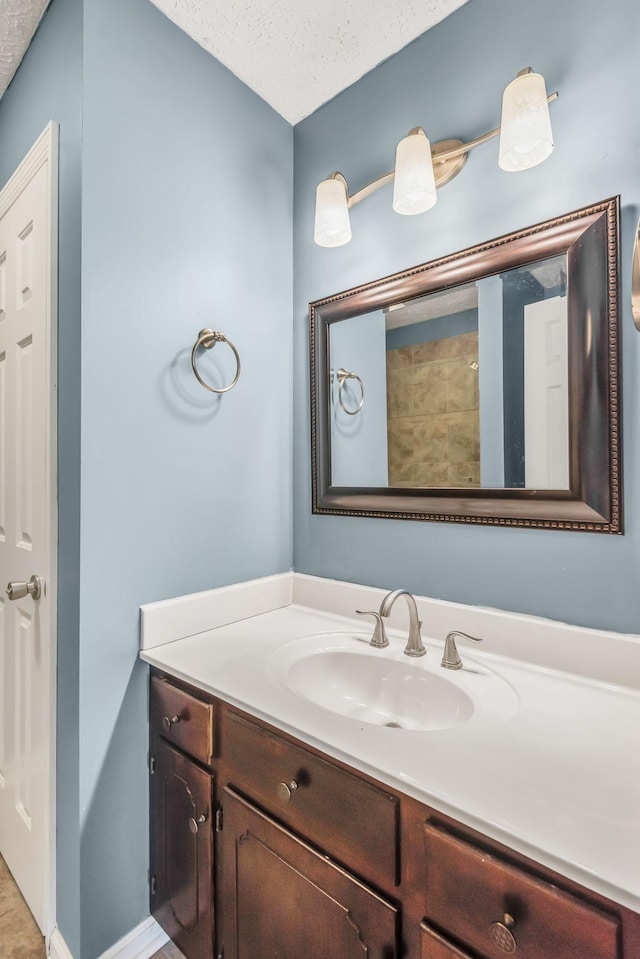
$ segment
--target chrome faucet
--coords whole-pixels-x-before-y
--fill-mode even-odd
[[[444,652],[441,664],[442,667],[456,670],[462,668],[462,661],[457,650],[455,641],[455,637],[460,637],[475,642],[482,642],[482,638],[472,636],[459,630],[453,630],[447,634],[445,642]]]
[[[389,593],[382,601],[379,612],[380,617],[388,617],[395,602],[400,596],[404,596],[408,605],[410,620],[408,641],[404,651],[406,655],[414,657],[420,657],[426,654],[426,650],[423,644],[421,634],[421,623],[418,617],[418,611],[416,601],[413,595],[409,592],[403,589],[399,589]]]
[[[375,624],[373,633],[370,641],[370,645],[375,648],[384,648],[389,645],[389,641],[387,637],[383,620],[379,612],[375,611],[366,611],[356,610],[357,615],[369,615],[375,617]]]

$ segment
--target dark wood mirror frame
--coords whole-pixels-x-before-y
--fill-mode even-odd
[[[619,196],[368,284],[310,303],[312,513],[615,533],[622,533],[618,335]],[[569,490],[552,490],[480,488],[422,488],[340,487],[331,485],[329,334],[332,323],[492,275],[559,254],[567,255],[569,419]]]

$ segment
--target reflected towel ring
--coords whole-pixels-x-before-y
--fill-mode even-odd
[[[340,405],[345,413],[349,415],[356,415],[362,409],[364,402],[364,389],[362,379],[354,372],[347,372],[344,368],[340,368],[337,372],[337,378],[339,383],[338,398]],[[361,392],[361,399],[356,409],[350,410],[345,406],[342,391],[348,379],[355,379],[359,384]]]
[[[198,338],[192,349],[191,358],[191,363],[194,374],[201,385],[210,392],[220,394],[227,392],[235,386],[239,378],[241,366],[239,354],[235,346],[223,333],[209,329],[202,329],[198,335]],[[206,349],[212,349],[218,342],[227,344],[234,354],[237,366],[237,369],[234,377],[230,384],[222,388],[216,388],[211,386],[205,382],[199,373],[196,364],[196,354],[198,347],[202,346]]]

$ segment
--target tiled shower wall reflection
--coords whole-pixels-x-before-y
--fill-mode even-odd
[[[480,449],[478,383],[478,335],[476,331],[387,351],[387,389],[389,486],[400,487],[478,487],[480,483]]]

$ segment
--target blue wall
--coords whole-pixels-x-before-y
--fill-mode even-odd
[[[293,135],[290,125],[145,0],[84,0],[82,453],[80,679],[82,959],[93,959],[148,915],[146,669],[138,660],[139,604],[289,569],[292,563],[291,289]],[[237,388],[218,399],[202,390],[190,370],[190,351],[201,327],[223,330],[238,347],[243,370]],[[215,347],[220,363],[225,363],[225,346]]]
[[[640,88],[637,83],[637,38],[640,33],[640,8],[635,0],[603,5],[596,0],[543,0],[529,5],[506,0],[473,0],[301,123],[295,128],[294,261],[294,566],[300,571],[390,588],[402,586],[431,596],[545,615],[574,623],[636,631],[640,620],[639,454],[638,338],[630,317],[630,257],[640,194]],[[622,343],[624,366],[626,533],[625,537],[311,515],[308,414],[308,302],[619,193],[622,197]],[[346,176],[352,193],[392,166],[396,143],[416,124],[422,124],[433,141],[454,136],[470,139],[498,125],[502,90],[519,69],[530,64],[561,97],[551,108],[557,149],[546,163],[523,174],[506,174],[497,167],[497,141],[474,150],[462,175],[440,191],[437,205],[424,216],[404,217],[392,213],[390,190],[384,190],[351,211],[353,239],[349,246],[327,251],[312,242],[314,186],[336,168]]]
[[[57,824],[58,922],[75,957],[79,955],[79,872],[78,791],[79,763],[78,740],[78,647],[80,424],[80,298],[82,82],[82,0],[56,0],[45,17],[15,77],[0,101],[0,185],[4,184],[52,118],[60,123],[59,174],[58,430],[58,521],[59,525],[58,598],[58,637]]]
[[[478,331],[478,312],[476,308],[423,321],[389,329],[386,333],[386,350],[393,350]]]

